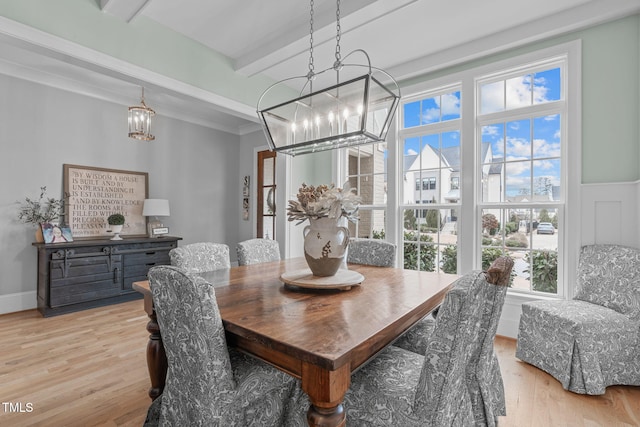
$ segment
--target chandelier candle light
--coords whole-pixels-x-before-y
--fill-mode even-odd
[[[316,152],[339,148],[384,141],[396,110],[400,99],[400,90],[396,81],[386,72],[372,66],[368,55],[364,50],[357,49],[342,57],[340,50],[341,29],[340,24],[340,0],[337,0],[336,21],[337,33],[336,40],[335,61],[332,67],[319,72],[314,72],[313,43],[313,28],[314,0],[310,1],[310,49],[309,70],[306,75],[289,78],[278,82],[268,88],[261,96],[257,105],[257,112],[262,124],[271,150],[292,155]],[[304,84],[297,97],[283,100],[281,94],[291,92],[289,84],[296,79],[305,79]],[[366,60],[366,64],[351,64],[343,62],[354,53],[362,54]],[[329,83],[325,89],[314,91],[314,84],[320,85],[319,77],[324,77]],[[263,107],[268,101],[270,106]]]

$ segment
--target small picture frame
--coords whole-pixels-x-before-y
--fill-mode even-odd
[[[167,227],[155,227],[151,229],[152,235],[153,236],[158,237],[156,236],[167,235],[169,232],[169,228]]]
[[[72,242],[73,238],[71,230],[68,226],[61,226],[57,224],[47,223],[42,223],[40,224],[42,231],[43,236],[45,244],[52,243],[61,243]]]

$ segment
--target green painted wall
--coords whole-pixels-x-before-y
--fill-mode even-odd
[[[553,38],[418,77],[402,82],[401,86],[407,86],[453,73],[573,40],[582,39],[582,183],[628,182],[640,180],[640,14],[626,18],[562,36]]]

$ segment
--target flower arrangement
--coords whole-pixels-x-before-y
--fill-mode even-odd
[[[38,199],[25,198],[25,201],[20,208],[18,215],[18,219],[22,222],[37,225],[41,223],[49,223],[63,216],[64,204],[64,199],[46,198],[46,185],[40,188],[41,192]]]
[[[335,218],[346,217],[349,221],[354,222],[358,220],[357,212],[361,201],[360,196],[356,195],[356,188],[350,188],[347,183],[344,189],[338,188],[332,184],[329,186],[323,184],[316,187],[307,185],[303,183],[298,192],[296,200],[288,200],[287,216],[289,221],[298,221],[300,223],[310,218],[316,219],[324,217]]]

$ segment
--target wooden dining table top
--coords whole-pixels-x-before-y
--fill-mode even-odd
[[[288,271],[302,269],[307,266],[303,258],[236,267],[198,274],[214,286],[216,298],[229,342],[271,362],[293,375],[300,377],[302,360],[329,370],[335,370],[348,363],[352,371],[398,337],[417,321],[439,305],[452,284],[458,276],[447,274],[350,264],[348,268],[365,276],[363,282],[347,291],[339,290],[295,289],[280,282],[280,275]],[[133,284],[138,291],[148,291],[148,281]],[[264,349],[269,349],[270,354],[264,355]]]

